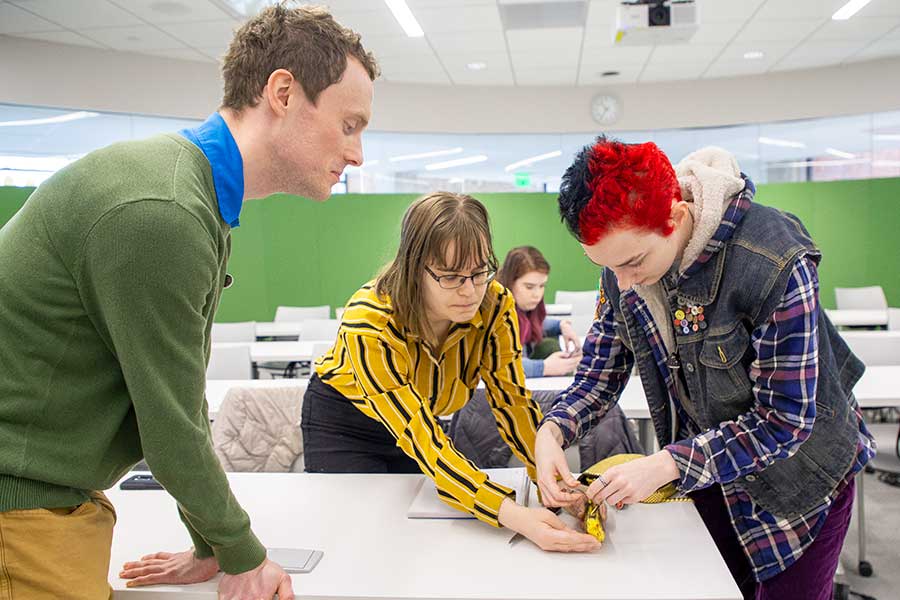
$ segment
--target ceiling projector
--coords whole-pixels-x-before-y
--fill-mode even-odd
[[[614,36],[614,45],[661,45],[687,43],[698,29],[698,9],[696,0],[635,0],[618,3]]]

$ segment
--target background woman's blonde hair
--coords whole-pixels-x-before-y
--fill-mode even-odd
[[[496,270],[498,264],[493,249],[488,213],[479,201],[468,195],[440,191],[423,196],[412,203],[403,217],[398,251],[394,260],[385,267],[376,280],[376,294],[390,297],[395,319],[410,332],[433,343],[433,331],[427,317],[423,280],[426,265],[459,274],[465,269],[483,265],[485,269]],[[491,301],[486,293],[482,304]],[[452,256],[447,255],[452,246]]]

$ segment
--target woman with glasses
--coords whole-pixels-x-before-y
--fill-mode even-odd
[[[535,479],[534,443],[541,412],[525,388],[514,298],[493,279],[497,268],[486,209],[472,197],[440,191],[416,200],[404,214],[397,256],[374,281],[362,286],[348,301],[335,345],[315,363],[315,372],[305,394],[302,417],[305,463],[308,472],[359,473],[424,473],[434,480],[441,500],[493,526],[505,526],[524,535],[546,550],[587,551],[598,546],[594,538],[566,527],[558,517],[544,508],[526,508],[516,504],[513,491],[492,481],[454,448],[437,419],[463,408],[482,379],[500,435]]]

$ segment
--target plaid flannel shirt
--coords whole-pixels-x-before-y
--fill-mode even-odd
[[[864,424],[859,406],[852,400],[860,424],[856,460],[845,479],[830,496],[808,512],[794,519],[780,518],[760,508],[734,480],[792,455],[811,433],[815,417],[818,332],[818,282],[815,256],[803,256],[796,261],[780,304],[766,323],[752,331],[751,343],[757,356],[748,370],[756,402],[752,409],[733,420],[702,432],[679,404],[674,375],[668,368],[662,338],[644,300],[632,289],[622,294],[646,336],[678,417],[678,432],[691,436],[666,446],[680,471],[679,490],[689,492],[720,483],[735,531],[752,565],[756,579],[761,582],[789,568],[815,539],[835,498],[874,454],[872,439]],[[558,424],[568,445],[588,431],[619,398],[634,364],[634,356],[616,334],[613,308],[609,302],[603,304],[584,344],[584,356],[572,385],[562,393],[544,420]],[[755,189],[748,179],[746,189],[731,200],[719,228],[696,261],[679,277],[679,284],[694,274],[719,251],[730,238],[750,204]]]

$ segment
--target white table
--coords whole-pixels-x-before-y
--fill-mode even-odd
[[[354,600],[419,599],[437,600],[488,599],[568,600],[607,599],[673,599],[739,600],[740,594],[692,502],[632,506],[611,516],[608,541],[592,554],[545,553],[527,541],[510,546],[510,530],[494,528],[474,520],[420,520],[406,518],[406,511],[424,476],[418,475],[353,475],[229,473],[232,490],[251,517],[256,534],[266,546],[322,549],[325,555],[312,573],[292,576],[298,598]],[[127,590],[117,574],[123,563],[151,552],[184,550],[191,542],[178,517],[174,502],[164,491],[122,491],[116,488],[107,493],[119,512],[112,545],[110,580],[117,600],[195,600],[215,598],[216,581],[184,587],[160,586]]]
[[[206,397],[211,418],[217,413],[229,389],[234,387],[257,388],[306,387],[309,379],[301,378],[290,379],[212,380],[206,380]],[[619,404],[627,418],[649,420],[650,415],[641,384],[638,377],[632,377],[619,400]],[[547,377],[545,378],[526,378],[526,387],[532,391],[548,390],[553,391],[563,391],[574,381],[572,377]],[[483,388],[484,384],[480,382],[478,387]]]
[[[545,304],[546,314],[552,316],[564,316],[571,315],[573,307],[572,304]]]
[[[302,322],[286,322],[281,321],[277,322],[256,322],[256,338],[292,338],[296,340],[302,332]]]
[[[242,342],[234,342],[214,343],[213,347],[244,346],[249,346],[250,352],[250,358],[252,365],[253,379],[258,378],[258,366],[263,363],[276,363],[310,361],[316,358],[318,354],[326,351],[329,346],[333,344],[334,340],[312,340],[308,341],[270,341],[246,343]]]
[[[888,323],[888,312],[884,310],[837,309],[826,309],[826,313],[832,322],[837,327],[887,327]]]
[[[888,366],[873,366],[867,367],[865,372],[854,388],[856,398],[862,408],[900,408],[900,365],[890,365]]]
[[[267,389],[276,388],[305,388],[310,380],[303,378],[282,378],[278,379],[225,380],[207,379],[206,384],[206,396],[210,418],[214,419],[220,408],[228,391],[232,388],[263,388]]]
[[[876,366],[867,367],[864,374],[853,390],[859,405],[863,408],[875,409],[882,408],[900,408],[900,365]],[[860,565],[866,562],[866,532],[864,492],[865,476],[861,473],[856,477],[857,485],[858,546],[858,561]]]

